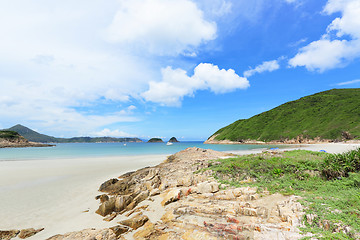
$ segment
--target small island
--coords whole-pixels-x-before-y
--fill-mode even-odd
[[[150,143],[163,143],[163,140],[159,138],[152,138],[147,142]]]
[[[167,142],[175,143],[176,142],[180,142],[174,137],[173,137]]]

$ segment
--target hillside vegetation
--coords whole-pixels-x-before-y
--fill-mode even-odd
[[[231,158],[214,160],[209,163],[209,167],[201,170],[202,171],[212,170],[213,176],[224,184],[237,187],[249,186],[254,187],[258,187],[260,193],[265,189],[273,193],[279,192],[285,195],[294,195],[303,197],[300,201],[302,205],[306,207],[306,214],[303,220],[305,227],[301,229],[304,233],[310,232],[315,235],[310,239],[360,239],[360,194],[359,190],[360,186],[360,148],[341,154],[330,154],[322,152],[315,152],[302,150],[279,152],[270,151],[259,154],[247,155]]]
[[[0,139],[3,140],[12,140],[21,139],[20,133],[19,135],[17,132],[8,130],[0,130]]]
[[[316,138],[334,140],[355,139],[360,139],[360,89],[335,89],[304,97],[295,101],[288,102],[273,109],[255,116],[248,119],[239,120],[219,130],[212,136],[217,140],[227,140],[239,142],[250,140],[254,140],[267,142],[272,141],[281,141],[291,139],[295,139],[299,136],[309,139],[314,139]]]

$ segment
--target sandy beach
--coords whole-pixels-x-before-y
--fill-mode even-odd
[[[95,196],[99,195],[98,189],[101,183],[111,178],[115,178],[124,173],[148,166],[154,166],[166,160],[166,155],[149,155],[145,156],[87,158],[42,160],[10,161],[0,161],[0,229],[5,230],[31,228],[45,228],[45,230],[30,238],[33,239],[45,239],[56,234],[62,234],[73,231],[77,231],[88,228],[103,228],[110,227],[115,224],[103,221],[101,216],[95,213],[100,204],[95,200]],[[304,149],[315,151],[325,150],[330,153],[339,153],[360,147],[360,144],[331,143],[327,144],[301,145],[280,150]],[[262,149],[232,152],[236,154],[260,153]]]
[[[143,156],[88,158],[45,160],[5,161],[0,162],[0,230],[32,228],[45,228],[45,230],[30,238],[33,239],[45,239],[56,234],[80,230],[87,228],[101,228],[110,227],[115,224],[103,221],[101,216],[95,213],[99,205],[95,198],[99,194],[98,189],[101,183],[111,178],[116,177],[124,173],[148,166],[153,166],[158,164],[166,159],[166,155],[150,155]]]

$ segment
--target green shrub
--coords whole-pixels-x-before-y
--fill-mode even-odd
[[[348,177],[350,171],[351,172],[359,172],[360,170],[360,148],[358,148],[358,149],[347,152],[340,154],[334,154],[328,155],[325,159],[323,164],[322,165],[322,172],[325,177],[330,180],[342,177]]]

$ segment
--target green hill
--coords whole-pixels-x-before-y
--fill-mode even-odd
[[[63,138],[58,138],[42,134],[39,133],[19,124],[5,130],[9,131],[13,131],[18,133],[22,136],[28,140],[32,142],[51,143],[82,143],[103,142],[141,142],[143,141],[138,138],[124,138],[102,137],[85,137]]]
[[[300,137],[306,139],[313,139],[318,138],[331,140],[360,139],[360,89],[333,89],[304,97],[295,101],[288,102],[268,111],[252,117],[248,119],[239,120],[217,131],[208,139],[221,140],[227,140],[239,142],[245,142],[249,140],[254,140],[267,142],[272,141],[284,141]]]
[[[26,127],[19,124],[16,125],[6,130],[8,130],[15,131],[28,140],[34,142],[41,142],[45,143],[54,142],[58,142],[56,137],[49,136],[42,134],[41,134]]]

